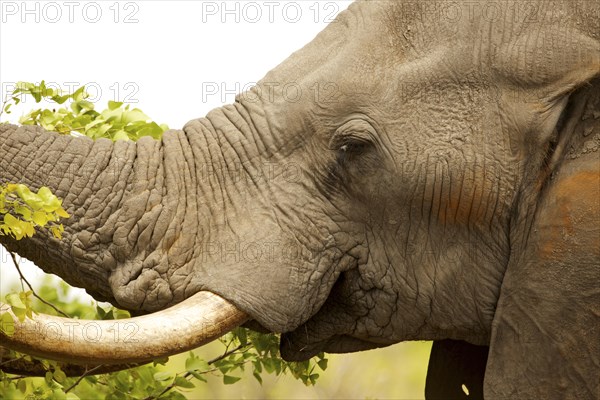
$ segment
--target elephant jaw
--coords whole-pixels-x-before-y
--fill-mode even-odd
[[[14,319],[14,332],[10,337],[0,330],[0,340],[5,347],[39,357],[85,365],[141,363],[183,352],[203,345],[214,340],[250,319],[248,315],[219,296],[207,291],[202,291],[172,307],[147,315],[127,319],[111,320],[81,320],[51,316],[40,314],[20,322],[10,310],[10,306],[0,303],[0,313],[9,312]]]

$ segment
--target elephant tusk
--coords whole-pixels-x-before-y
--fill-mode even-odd
[[[0,333],[0,341],[5,347],[34,356],[83,365],[141,363],[193,349],[214,340],[250,319],[248,315],[218,295],[206,291],[202,291],[174,306],[148,315],[118,320],[82,320],[51,316],[40,314],[22,322],[10,311],[10,306],[0,303],[0,313],[8,312],[13,318],[14,333],[10,336],[5,334],[6,329],[13,329],[5,323]]]

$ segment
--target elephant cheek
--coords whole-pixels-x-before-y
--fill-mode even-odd
[[[489,193],[486,197],[485,187],[475,181],[469,185],[465,184],[457,188],[453,187],[448,190],[442,190],[440,195],[432,199],[433,205],[432,210],[438,210],[437,219],[441,225],[467,225],[474,220],[480,220],[484,218],[487,210],[484,206],[484,202]]]

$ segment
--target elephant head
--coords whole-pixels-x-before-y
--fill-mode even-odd
[[[19,181],[33,187],[50,186],[71,214],[61,241],[43,233],[19,242],[3,237],[2,243],[98,298],[138,313],[157,312],[207,290],[225,299],[239,311],[234,323],[243,323],[246,314],[254,327],[282,333],[281,352],[287,360],[304,360],[319,352],[350,352],[380,347],[406,340],[434,340],[427,394],[431,398],[464,397],[459,385],[469,382],[473,393],[485,392],[486,398],[589,398],[598,393],[600,295],[598,290],[600,234],[599,178],[600,104],[600,8],[595,2],[484,2],[480,4],[379,1],[357,1],[312,41],[270,72],[252,89],[239,95],[234,104],[223,106],[156,141],[145,138],[133,143],[60,136],[29,127],[0,126],[0,182]]]

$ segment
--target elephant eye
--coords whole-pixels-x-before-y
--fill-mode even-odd
[[[335,152],[338,163],[343,164],[356,158],[368,152],[373,148],[375,132],[371,124],[363,120],[351,120],[337,129],[330,141],[329,148]]]
[[[373,126],[364,119],[355,118],[345,123],[334,132],[329,141],[329,148],[333,154],[327,165],[326,173],[324,177],[324,187],[326,193],[342,192],[348,194],[357,194],[361,189],[365,179],[369,179],[380,170],[383,165],[377,133]]]
[[[348,136],[343,139],[340,143],[336,145],[337,149],[336,148],[338,162],[342,163],[350,160],[367,152],[372,145],[372,142],[356,137]]]

